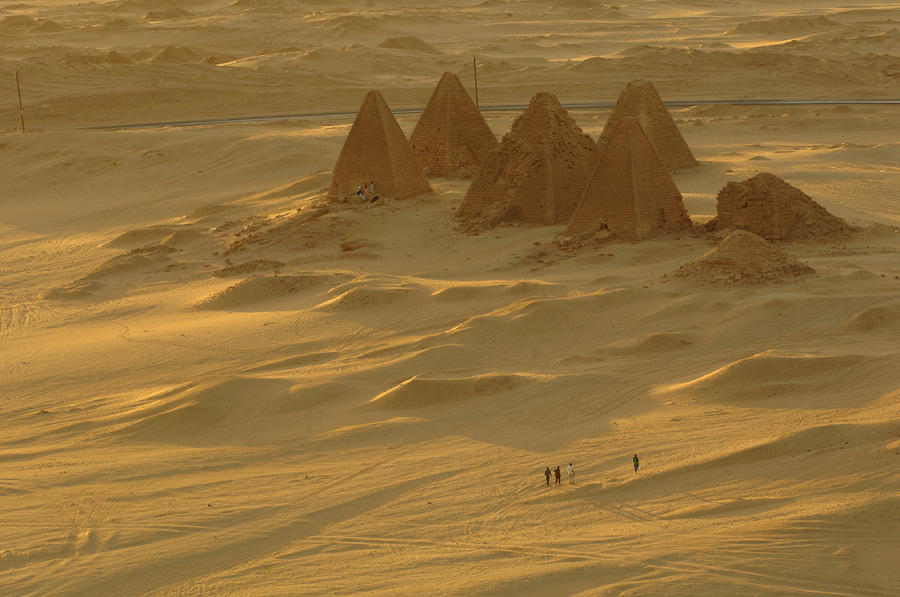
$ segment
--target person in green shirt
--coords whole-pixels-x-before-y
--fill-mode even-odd
[[[636,453],[635,453],[633,457],[633,460],[634,470],[636,474],[638,472],[639,464],[639,459]]]

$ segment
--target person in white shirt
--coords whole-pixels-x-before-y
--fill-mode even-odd
[[[569,483],[572,484],[574,483],[574,471],[572,463],[569,463],[567,470]]]

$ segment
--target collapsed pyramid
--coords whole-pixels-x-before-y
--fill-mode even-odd
[[[499,145],[480,113],[456,75],[445,71],[430,99],[410,138],[410,144],[428,175],[461,178],[472,178],[489,152]]]
[[[645,81],[630,81],[620,94],[598,142],[601,153],[611,136],[616,123],[622,118],[633,117],[638,121],[660,156],[667,169],[671,172],[692,168],[699,165],[652,83]]]
[[[691,262],[682,266],[672,274],[676,277],[688,278],[703,284],[716,285],[747,285],[784,283],[815,272],[812,268],[789,255],[756,234],[741,230],[736,230],[727,236],[718,246]]]
[[[736,228],[750,231],[770,241],[779,240],[795,241],[804,240],[832,240],[844,238],[857,229],[832,214],[800,190],[773,174],[763,172],[743,182],[729,182],[717,194],[717,216],[705,225],[707,230]]]
[[[532,99],[528,108],[514,122],[510,132],[505,135],[499,148],[490,153],[470,187],[457,212],[457,217],[489,227],[505,222],[521,221],[548,225],[569,221],[589,177],[597,146],[583,132],[554,96],[539,92]]]
[[[431,192],[431,187],[404,134],[382,96],[376,91],[370,91],[366,96],[348,135],[334,169],[332,181],[328,193],[328,199],[338,199],[352,195],[358,186],[375,180],[376,191],[380,196],[401,199],[413,197]]]
[[[638,240],[691,227],[691,221],[684,208],[682,196],[649,139],[635,119],[623,116],[614,123],[608,136],[605,150],[597,162],[568,228],[567,233],[573,235],[599,229],[605,225],[612,234],[620,238]]]

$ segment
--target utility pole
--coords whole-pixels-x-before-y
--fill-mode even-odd
[[[477,67],[477,57],[473,53],[473,67],[475,87],[475,100],[476,106],[480,111],[479,97],[478,90]]]
[[[18,93],[19,107],[19,112],[21,121],[22,133],[24,134],[26,131],[24,117],[24,112],[23,108],[21,90],[19,78],[19,73],[20,72],[16,71],[16,80]]]

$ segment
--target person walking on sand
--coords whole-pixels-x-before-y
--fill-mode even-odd
[[[633,457],[633,460],[634,470],[636,474],[638,472],[639,464],[639,459],[636,453],[635,453]]]
[[[572,463],[569,463],[567,470],[569,484],[573,484],[574,482],[574,471]]]
[[[558,466],[554,469],[555,483],[556,487],[561,485],[561,471],[559,466]]]
[[[546,480],[546,486],[550,487],[549,486],[549,484],[551,473],[550,467],[546,467],[546,469],[544,472]]]

